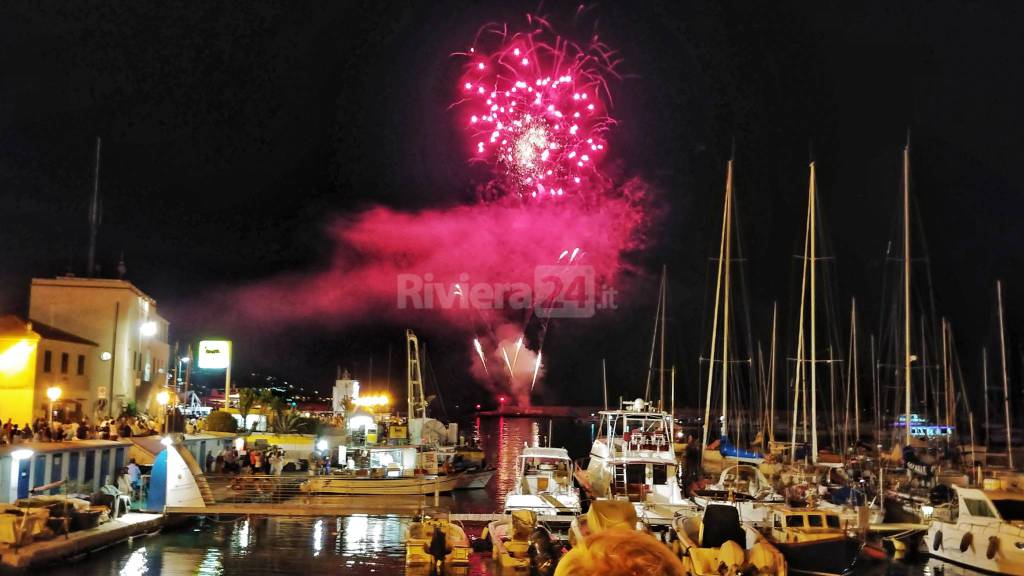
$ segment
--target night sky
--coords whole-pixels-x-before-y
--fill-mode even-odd
[[[327,266],[334,249],[325,232],[337,219],[379,204],[406,211],[473,202],[481,174],[466,162],[465,144],[451,112],[460,65],[449,54],[466,48],[481,25],[496,20],[522,27],[535,2],[218,2],[4,2],[0,16],[0,311],[25,313],[30,277],[84,272],[95,137],[103,137],[103,219],[98,248],[103,275],[112,275],[123,251],[130,280],[153,296],[172,326],[172,341],[220,333],[236,340],[238,372],[263,371],[327,390],[338,364],[366,379],[372,356],[376,383],[382,385],[389,344],[393,347],[392,382],[404,380],[403,329],[414,326],[426,340],[443,394],[456,402],[482,399],[467,370],[472,351],[465,338],[420,317],[388,326],[375,321],[336,327],[305,323],[247,328],[195,310],[240,286],[292,272],[314,272]],[[697,354],[708,337],[709,258],[716,249],[725,163],[735,140],[736,186],[744,245],[744,267],[754,338],[768,339],[771,301],[779,300],[784,351],[793,349],[799,267],[793,257],[803,240],[808,158],[816,158],[824,220],[834,256],[843,334],[851,295],[863,309],[862,334],[879,330],[886,244],[898,238],[900,152],[910,128],[915,201],[928,245],[938,310],[952,320],[970,384],[978,386],[980,346],[996,347],[995,278],[1004,279],[1011,336],[1024,322],[1022,207],[1024,151],[1024,7],[1008,2],[669,2],[595,3],[570,27],[576,4],[551,2],[539,9],[581,40],[595,31],[622,55],[624,80],[611,85],[618,127],[609,137],[622,171],[647,180],[663,213],[651,249],[635,256],[632,296],[616,312],[553,326],[545,356],[548,373],[535,398],[562,403],[600,401],[600,357],[607,357],[612,396],[641,394],[660,265],[669,266],[670,359],[679,365],[683,399],[696,397]],[[1011,369],[1017,373],[1022,358],[1014,345]]]

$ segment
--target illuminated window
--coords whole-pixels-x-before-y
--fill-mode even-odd
[[[43,371],[46,373],[50,373],[52,369],[52,353],[50,350],[46,350],[44,353]]]
[[[85,372],[85,355],[79,354],[77,358],[77,375],[82,376]]]
[[[61,374],[67,374],[69,367],[69,354],[65,352],[61,354],[61,366],[60,370]]]

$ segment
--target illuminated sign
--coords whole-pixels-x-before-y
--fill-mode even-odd
[[[231,362],[231,341],[221,340],[204,340],[199,342],[197,365],[199,369],[225,369],[229,367]]]

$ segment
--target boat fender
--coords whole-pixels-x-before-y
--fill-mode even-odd
[[[934,537],[932,546],[934,551],[938,551],[942,546],[943,540],[943,536],[941,530],[936,532]]]
[[[999,545],[999,541],[998,537],[994,536],[989,536],[989,543],[986,552],[986,556],[990,561],[994,558],[998,550]]]
[[[969,532],[965,533],[961,541],[959,549],[962,553],[967,551],[972,545],[973,541],[973,534]]]

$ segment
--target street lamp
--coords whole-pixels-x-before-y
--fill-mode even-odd
[[[158,403],[161,407],[163,416],[162,418],[163,422],[162,423],[163,433],[166,433],[166,429],[167,411],[166,407],[170,400],[170,393],[166,390],[161,390],[157,395],[156,399]]]
[[[146,321],[141,325],[140,330],[141,335],[147,337],[151,337],[156,335],[158,328],[157,323],[153,321]]]
[[[61,387],[53,386],[47,389],[46,393],[49,400],[49,415],[48,420],[49,426],[52,432],[53,403],[59,399],[62,393]]]

